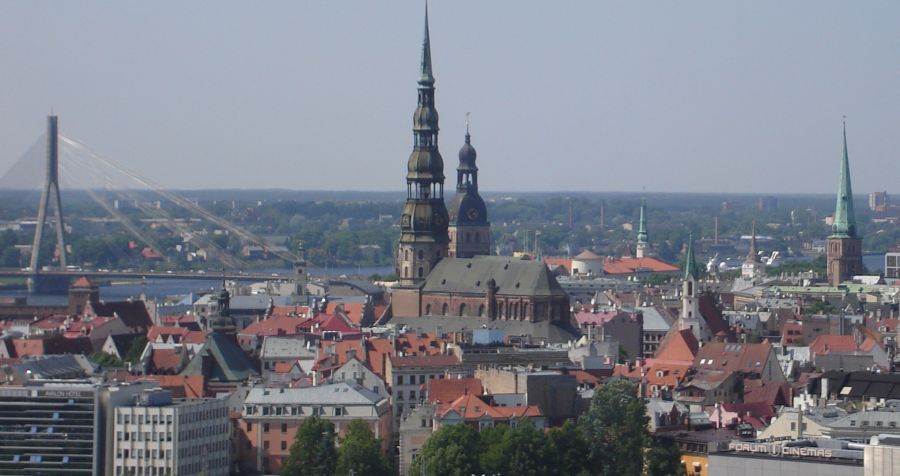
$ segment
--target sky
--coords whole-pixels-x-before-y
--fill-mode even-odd
[[[842,116],[846,115],[854,192],[893,191],[900,169],[900,1],[619,1],[431,0],[429,10],[441,149],[450,188],[470,111],[472,141],[478,152],[480,188],[490,191],[603,191],[787,193],[834,193],[838,182]],[[237,188],[280,188],[304,190],[404,190],[423,28],[424,1],[151,1],[0,1],[0,174],[7,169],[40,137],[50,110],[59,115],[60,131],[146,177],[174,189]]]

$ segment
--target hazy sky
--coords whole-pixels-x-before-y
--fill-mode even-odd
[[[533,190],[741,192],[833,192],[838,181],[842,115],[846,113],[854,190],[859,193],[885,189],[898,193],[900,146],[900,1],[768,1],[564,2],[431,0],[430,9],[432,47],[441,130],[440,141],[448,182],[452,180],[469,110],[483,190]],[[107,2],[0,1],[0,174],[40,136],[51,107],[60,117],[60,130],[150,178],[173,188],[253,188],[403,190],[411,133],[422,32],[424,1]]]

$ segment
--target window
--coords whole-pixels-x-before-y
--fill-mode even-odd
[[[282,423],[281,426],[281,431],[282,433],[286,433],[287,429],[287,425],[286,423]]]
[[[263,426],[263,433],[268,433],[270,428],[270,427],[269,423],[264,423]]]
[[[268,450],[270,446],[270,442],[267,440],[263,442],[263,446],[264,450]]]
[[[420,266],[418,269],[418,277],[422,278],[423,276],[424,278],[424,268]]]
[[[285,441],[281,441],[281,450],[283,451],[287,449],[287,442]]]

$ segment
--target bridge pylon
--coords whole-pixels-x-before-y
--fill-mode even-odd
[[[58,118],[54,114],[47,117],[46,150],[46,173],[42,191],[30,260],[30,270],[32,275],[28,280],[29,291],[34,291],[39,267],[40,250],[43,230],[47,219],[48,209],[52,203],[54,207],[57,248],[59,255],[59,266],[62,271],[66,268],[66,251],[64,235],[64,225],[59,185],[58,162]]]

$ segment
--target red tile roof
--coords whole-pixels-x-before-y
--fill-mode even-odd
[[[624,317],[632,321],[637,322],[638,320],[638,314],[621,311],[603,311],[593,312],[589,310],[586,310],[575,313],[575,318],[579,325],[603,325],[612,320],[619,317]]]
[[[266,336],[291,336],[303,334],[301,327],[309,324],[309,319],[284,315],[274,315],[262,321],[252,323],[238,333],[242,335],[254,335],[259,337]]]
[[[761,373],[766,366],[768,359],[771,354],[772,347],[768,344],[744,344],[712,342],[702,347],[695,358],[694,367],[699,371],[721,371],[726,375],[739,370],[745,373]]]
[[[655,359],[662,360],[688,363],[692,365],[699,349],[699,343],[691,330],[678,330],[674,327],[668,333],[661,343],[655,354]]]
[[[636,258],[625,257],[621,258],[607,258],[604,262],[603,268],[605,273],[612,275],[632,274],[640,271],[659,272],[677,272],[681,269],[673,265],[652,257]]]
[[[151,357],[151,371],[158,373],[177,373],[181,370],[183,361],[183,354],[184,350],[179,347],[174,348],[153,349]]]
[[[95,286],[93,282],[84,275],[76,280],[72,283],[71,288],[89,288]]]
[[[460,397],[449,405],[444,411],[439,414],[443,417],[454,411],[466,421],[477,421],[486,416],[494,420],[510,420],[525,417],[538,417],[543,416],[540,408],[536,405],[517,407],[505,406],[507,407],[492,406],[480,397],[472,394],[467,394]]]
[[[455,401],[461,396],[469,394],[476,395],[481,395],[483,392],[483,387],[481,381],[476,378],[468,378],[454,379],[449,378],[447,379],[433,379],[428,382],[428,401],[449,404]]]
[[[856,352],[857,351],[867,353],[871,352],[879,344],[869,336],[862,340],[857,347],[857,337],[853,335],[820,335],[814,339],[810,346],[810,351],[811,355],[847,354]]]

